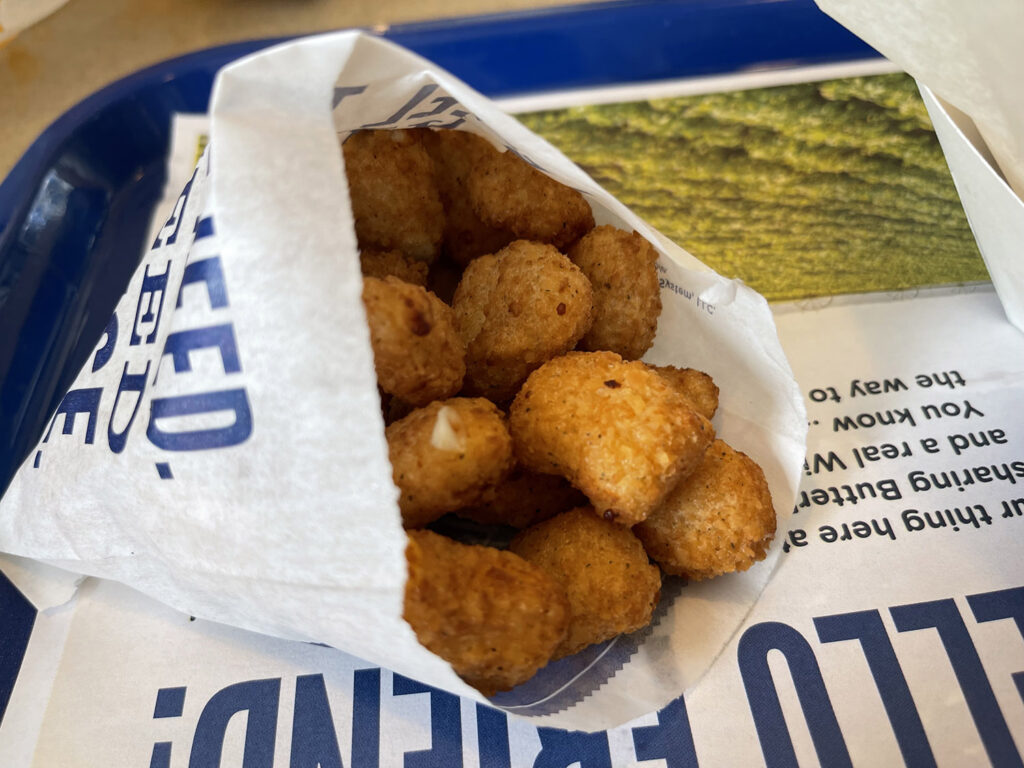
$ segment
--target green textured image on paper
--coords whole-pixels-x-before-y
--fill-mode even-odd
[[[920,286],[988,280],[986,272],[916,85],[907,75],[895,74],[696,96],[571,108],[520,115],[522,121],[561,149],[609,191],[668,236],[723,275],[741,278],[772,301],[831,294],[902,289]]]

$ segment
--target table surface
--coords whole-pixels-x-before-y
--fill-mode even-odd
[[[344,0],[307,0],[287,2],[276,0],[71,0],[66,6],[29,28],[0,48],[0,180],[4,177],[37,135],[68,108],[101,87],[143,67],[195,50],[230,42],[362,26],[376,27],[423,20],[577,4],[582,0]]]

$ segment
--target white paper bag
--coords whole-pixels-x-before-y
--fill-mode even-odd
[[[133,279],[95,352],[0,505],[0,549],[130,585],[188,613],[274,635],[325,643],[435,686],[481,700],[443,661],[421,647],[401,617],[405,571],[403,531],[390,469],[362,303],[360,271],[339,141],[359,127],[435,126],[473,131],[514,149],[555,178],[584,192],[599,222],[636,230],[659,247],[664,310],[649,361],[704,368],[723,391],[715,426],[723,439],[761,462],[783,525],[792,504],[804,455],[807,417],[764,299],[739,283],[722,279],[635,217],[563,156],[472,90],[416,55],[362,33],[338,33],[291,42],[237,62],[220,72],[212,100],[211,145]],[[749,572],[690,587],[668,579],[653,626],[551,665],[530,682],[494,699],[494,703],[541,724],[592,730],[613,726],[662,706],[698,680],[746,615],[771,573],[778,546]]]

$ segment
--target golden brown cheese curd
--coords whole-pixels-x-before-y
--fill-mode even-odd
[[[627,526],[635,525],[646,517],[675,485],[698,465],[714,435],[712,424],[692,410],[686,400],[658,374],[642,363],[624,361],[614,352],[573,352],[548,362],[530,375],[510,408],[510,425],[517,458],[524,467],[538,472],[562,475],[587,495],[599,514]]]
[[[380,279],[390,276],[397,278],[405,282],[423,287],[427,286],[428,266],[425,262],[412,260],[397,250],[387,251],[363,250],[360,254],[361,271],[364,277],[374,277]]]
[[[587,503],[585,496],[562,477],[533,472],[516,467],[505,481],[487,489],[475,505],[457,511],[458,516],[486,525],[502,525],[521,529]]]
[[[746,569],[764,557],[776,531],[776,518],[769,490],[761,468],[746,455],[733,449],[721,440],[716,440],[706,453],[699,467],[675,488],[644,522],[634,528],[649,555],[668,573],[699,580]]]
[[[361,249],[398,250],[413,259],[430,262],[435,259],[440,249],[444,224],[444,212],[434,179],[434,164],[423,145],[418,131],[392,130],[354,132],[342,146],[357,238]]]
[[[649,623],[660,594],[661,574],[658,568],[650,563],[641,543],[629,529],[598,517],[592,509],[578,508],[540,523],[520,533],[512,542],[510,550],[551,575],[566,591],[570,613],[568,635],[555,652],[556,659],[624,633],[636,631]]]
[[[712,419],[718,408],[719,394],[719,389],[710,375],[698,370],[689,368],[681,368],[669,366],[652,366],[657,373],[662,376],[684,396],[695,410],[706,419]]]
[[[489,142],[471,133],[453,130],[426,131],[423,141],[435,164],[437,185],[445,213],[445,223],[443,239],[443,251],[454,261],[463,266],[478,256],[496,252],[516,238],[509,230],[484,223],[474,209],[466,191],[467,180],[474,167],[484,156],[498,152]]]
[[[512,243],[497,253],[474,259],[465,270],[454,296],[453,307],[457,328],[467,348],[465,391],[469,394],[486,396],[498,403],[510,399],[530,372],[546,361],[573,348],[590,326],[592,319],[592,293],[589,281],[568,258],[549,245],[520,240]]]
[[[486,489],[502,482],[513,466],[512,446],[504,414],[486,399],[454,398],[434,402],[389,425],[385,430],[394,480],[400,491],[399,503],[405,527],[422,527],[450,512],[478,502]]]
[[[473,209],[482,221],[492,227],[509,231],[518,238],[549,243],[560,249],[565,249],[594,226],[594,219],[589,205],[579,192],[547,176],[511,151],[500,152],[494,151],[481,153],[467,178],[466,189]]]
[[[652,345],[656,333],[658,319],[662,309],[658,276],[655,266],[658,254],[649,242],[635,232],[627,232],[605,224],[593,229],[576,242],[568,252],[570,259],[584,271],[593,286],[595,315],[593,324],[580,343],[580,349],[613,351],[630,360],[639,359]]]
[[[450,663],[458,675],[487,696],[527,681],[538,669],[547,663],[565,635],[568,623],[568,609],[564,591],[548,574],[512,553],[487,547],[461,544],[429,531],[410,531],[407,549],[408,575],[404,605],[404,618],[413,628],[421,644]]]
[[[451,308],[423,288],[392,277],[381,279],[368,277],[363,280],[363,298],[379,387],[385,392],[415,406],[453,395],[461,389],[465,372],[465,346],[457,332]]]

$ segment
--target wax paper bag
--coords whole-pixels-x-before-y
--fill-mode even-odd
[[[211,100],[211,143],[140,266],[92,356],[0,504],[0,549],[91,575],[119,580],[193,615],[287,638],[324,643],[429,684],[481,700],[443,661],[421,647],[402,617],[405,542],[390,468],[363,307],[358,256],[339,142],[356,129],[422,126],[472,131],[514,150],[555,178],[582,191],[599,222],[636,230],[658,246],[664,312],[648,361],[700,367],[713,375],[723,394],[715,425],[721,437],[762,463],[781,519],[791,510],[804,453],[806,416],[764,299],[740,283],[719,277],[630,213],[563,156],[479,95],[430,63],[381,39],[355,32],[305,38],[239,61],[220,72]],[[747,613],[772,572],[778,548],[749,572],[693,587],[668,579],[653,626],[551,665],[529,682],[491,702],[548,726],[603,729],[659,708],[698,680]]]

